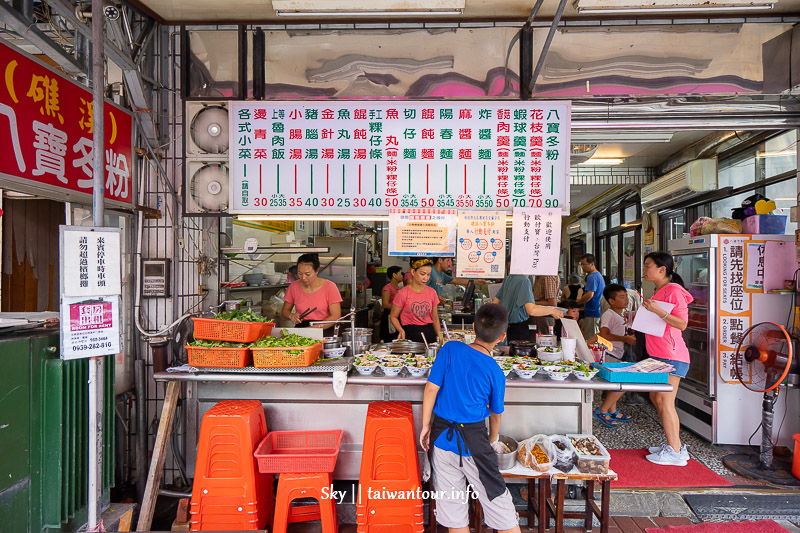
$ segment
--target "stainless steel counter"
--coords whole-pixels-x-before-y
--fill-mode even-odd
[[[359,475],[364,426],[368,405],[375,401],[407,401],[412,404],[417,434],[420,429],[423,392],[426,378],[363,376],[349,376],[342,398],[333,393],[332,376],[321,374],[286,374],[161,372],[154,375],[157,381],[185,381],[187,404],[187,442],[196,444],[200,422],[204,413],[219,401],[229,399],[257,399],[263,402],[269,430],[311,430],[340,429],[344,431],[342,447],[334,474],[334,479],[355,480]],[[543,376],[536,376],[531,380],[523,380],[513,377],[508,378],[501,432],[519,440],[535,434],[592,433],[592,403],[594,390],[627,391],[670,391],[670,385],[612,383],[596,378],[589,382],[579,381],[572,377],[562,383]],[[189,445],[187,451],[187,466],[192,476],[196,457],[196,447]]]

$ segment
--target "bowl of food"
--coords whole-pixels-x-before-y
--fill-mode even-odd
[[[562,358],[562,352],[559,348],[555,347],[538,347],[538,356],[542,361],[551,362],[560,361]]]
[[[498,435],[498,444],[495,449],[498,458],[498,462],[500,470],[505,470],[515,467],[518,448],[518,445],[517,441],[510,437],[505,435]],[[501,454],[498,449],[502,451]]]
[[[573,371],[566,369],[562,366],[556,365],[552,365],[550,366],[545,366],[544,369],[545,373],[552,379],[558,381],[565,381]]]
[[[514,370],[514,366],[511,363],[507,362],[498,362],[498,363],[506,377]]]
[[[538,371],[540,367],[530,364],[525,363],[514,366],[514,370],[517,376],[522,379],[532,379]]]
[[[403,361],[384,361],[379,365],[383,372],[386,377],[397,377],[400,373],[404,367]]]
[[[431,367],[429,363],[425,362],[416,362],[412,363],[406,363],[405,367],[410,375],[413,377],[421,377],[425,376]]]
[[[369,375],[373,373],[378,366],[377,361],[364,358],[356,358],[354,361],[354,365],[357,371],[361,375]]]
[[[574,368],[572,371],[573,375],[578,379],[582,381],[590,381],[600,370],[595,369],[590,365],[583,362],[578,362],[580,363],[576,363]]]
[[[323,349],[322,352],[324,358],[331,359],[337,359],[342,357],[347,349],[347,347],[339,347],[337,348]]]

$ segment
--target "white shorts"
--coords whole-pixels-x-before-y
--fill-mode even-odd
[[[463,466],[459,466],[459,455],[452,452],[442,450],[434,446],[432,450],[432,479],[433,487],[436,492],[436,520],[440,525],[450,528],[463,528],[469,525],[469,495],[466,490],[467,482],[471,485],[472,491],[476,493],[483,509],[486,524],[489,528],[497,530],[507,530],[518,526],[518,515],[515,510],[510,492],[507,490],[501,495],[490,501],[479,478],[479,472],[472,456],[463,456]]]

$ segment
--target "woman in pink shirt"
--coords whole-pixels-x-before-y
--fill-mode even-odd
[[[380,327],[380,337],[381,341],[386,342],[393,340],[397,337],[397,332],[391,333],[389,330],[389,318],[394,298],[400,290],[400,285],[403,275],[401,266],[392,266],[387,268],[386,274],[389,281],[382,289],[382,311]]]
[[[398,339],[407,339],[418,342],[423,342],[422,333],[428,342],[437,342],[440,330],[437,308],[439,301],[438,296],[433,288],[427,286],[433,264],[430,259],[419,259],[411,262],[412,276],[409,284],[399,291],[393,300],[390,319],[398,333]]]
[[[688,305],[694,299],[685,288],[682,278],[674,271],[673,257],[667,252],[653,252],[645,256],[643,272],[643,279],[655,283],[655,291],[651,299],[645,299],[642,306],[662,319],[667,324],[663,336],[646,335],[646,345],[648,354],[652,357],[667,362],[673,366],[674,370],[669,377],[669,384],[673,386],[673,390],[669,392],[651,392],[650,397],[658,412],[666,435],[666,442],[658,446],[649,448],[648,460],[657,464],[679,466],[686,466],[689,456],[686,446],[681,445],[679,430],[680,422],[675,406],[675,400],[681,379],[686,376],[689,366],[689,352],[681,332],[686,329],[688,321]],[[675,306],[668,313],[659,303],[670,303]]]
[[[281,313],[283,317],[292,321],[296,327],[316,327],[325,329],[325,337],[333,334],[333,325],[323,323],[312,326],[311,322],[338,320],[341,316],[341,306],[342,298],[338,289],[333,282],[318,277],[320,262],[317,254],[302,254],[297,261],[297,273],[298,281],[291,283],[286,293]],[[300,320],[300,316],[310,310],[310,312]]]

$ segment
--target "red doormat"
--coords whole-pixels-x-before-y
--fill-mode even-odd
[[[688,526],[669,526],[665,528],[645,528],[646,533],[785,533],[789,531],[772,520],[761,520],[756,522],[750,521],[719,523],[713,523],[709,522]]]
[[[692,458],[685,467],[657,465],[646,460],[647,450],[643,449],[613,449],[609,451],[611,458],[610,468],[618,474],[618,480],[612,483],[612,488],[666,488],[689,487],[714,487],[731,486],[733,484]]]

